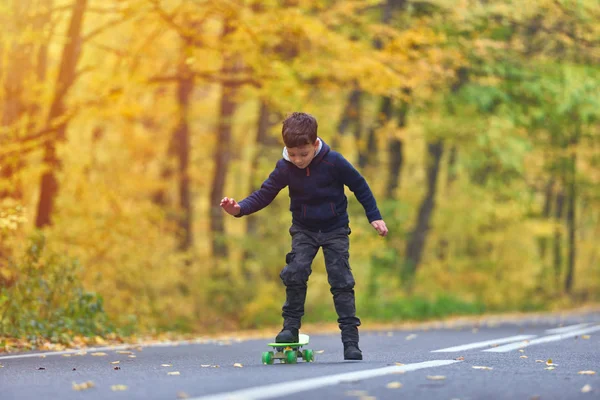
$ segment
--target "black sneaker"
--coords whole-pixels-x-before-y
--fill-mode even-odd
[[[354,342],[345,342],[344,345],[344,359],[347,360],[362,360],[362,353],[358,346],[358,343]]]
[[[276,336],[275,341],[277,343],[298,343],[299,339],[299,330],[296,328],[285,328]]]

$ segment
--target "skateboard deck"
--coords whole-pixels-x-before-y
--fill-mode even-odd
[[[263,364],[269,365],[273,364],[275,360],[280,360],[280,363],[293,364],[297,363],[298,358],[302,358],[305,362],[314,362],[314,352],[309,349],[302,350],[302,347],[309,343],[309,335],[303,334],[299,334],[299,339],[297,343],[269,343],[266,345],[273,347],[273,351],[262,352],[262,360]]]

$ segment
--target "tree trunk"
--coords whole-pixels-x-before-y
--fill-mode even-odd
[[[338,144],[338,137],[344,136],[348,128],[352,128],[356,142],[357,144],[360,139],[362,130],[361,103],[362,91],[359,89],[353,89],[348,96],[344,109],[337,127],[337,131],[338,135],[333,137],[332,144],[332,148],[336,148]]]
[[[428,151],[429,157],[427,171],[427,191],[418,212],[416,225],[410,236],[406,249],[406,273],[405,278],[407,278],[406,287],[411,289],[414,276],[421,261],[423,251],[425,247],[428,230],[430,229],[430,221],[434,210],[437,181],[441,159],[443,154],[443,142],[439,140],[433,143],[428,143]]]
[[[570,177],[568,189],[567,206],[567,212],[566,221],[568,233],[568,247],[567,274],[565,280],[565,290],[567,294],[571,294],[573,286],[576,258],[576,199],[577,195],[576,178],[576,167],[577,157],[575,153],[571,154],[570,173]]]
[[[193,242],[192,227],[193,214],[189,174],[190,144],[189,119],[190,98],[194,88],[194,80],[192,72],[186,62],[187,56],[187,44],[185,44],[182,52],[177,84],[177,97],[179,109],[179,121],[178,125],[173,133],[173,137],[175,142],[178,164],[178,193],[179,197],[178,224],[180,231],[179,246],[179,250],[184,251],[188,250],[191,246]]]
[[[219,119],[217,133],[216,149],[214,155],[214,173],[210,197],[210,225],[212,236],[212,252],[215,257],[225,257],[229,254],[225,241],[225,235],[224,214],[220,207],[220,201],[223,197],[226,178],[228,169],[228,165],[231,157],[231,145],[232,121],[236,108],[236,103],[234,99],[237,92],[237,87],[234,83],[222,83],[222,93],[220,102]],[[229,55],[225,55],[222,70],[223,77],[230,75],[236,71],[235,56]],[[222,39],[225,39],[233,30],[231,23],[227,20],[222,35]]]
[[[562,231],[560,227],[562,223],[563,212],[564,208],[564,194],[561,189],[556,195],[556,199],[555,218],[556,222],[559,226],[555,230],[554,234],[553,251],[553,258],[554,272],[556,287],[560,292],[560,286],[562,267],[563,262],[562,253]]]
[[[63,49],[62,58],[53,101],[51,106],[47,124],[51,126],[55,120],[63,116],[65,111],[65,102],[67,94],[76,77],[76,68],[81,52],[82,41],[81,37],[82,25],[87,4],[87,0],[76,0],[67,34],[67,39]],[[40,195],[37,211],[36,222],[36,227],[40,228],[51,225],[55,202],[59,188],[56,174],[60,168],[60,161],[56,153],[56,146],[59,141],[64,141],[67,123],[61,122],[55,132],[55,137],[48,140],[45,145],[43,159],[47,169],[42,175]]]
[[[551,177],[547,184],[545,188],[544,195],[545,199],[543,208],[542,215],[544,219],[549,219],[551,216],[553,198],[554,186],[554,177]],[[548,240],[546,237],[542,237],[539,242],[540,258],[545,265],[546,256],[548,244]]]
[[[396,190],[400,185],[401,172],[403,164],[403,141],[397,137],[391,137],[388,144],[389,158],[389,169],[388,182],[386,186],[386,194],[387,198],[391,199],[395,198],[395,194]],[[397,110],[397,124],[398,128],[402,128],[406,127],[407,121],[407,117],[409,106],[407,102],[402,101]],[[404,93],[408,95],[411,91],[408,89],[404,89]]]
[[[359,147],[359,157],[358,164],[361,170],[362,169],[369,165],[373,156],[377,151],[377,143],[376,132],[382,127],[389,122],[392,117],[392,99],[387,96],[383,96],[380,101],[380,105],[375,122],[370,128],[368,132],[366,147],[363,145]]]

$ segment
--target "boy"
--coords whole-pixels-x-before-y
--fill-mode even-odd
[[[286,256],[286,265],[279,276],[286,287],[286,300],[282,308],[283,328],[276,338],[277,343],[297,342],[306,295],[308,278],[312,271],[311,264],[319,248],[323,248],[327,273],[344,347],[344,360],[362,360],[362,353],[358,346],[360,320],[356,317],[354,288],[355,282],[349,264],[349,218],[347,212],[347,199],[344,193],[344,185],[349,187],[363,206],[369,221],[381,236],[386,236],[388,232],[368,184],[358,171],[340,154],[331,150],[329,146],[317,137],[317,120],[309,114],[294,112],[283,121],[282,134],[284,143],[283,158],[278,161],[275,168],[259,189],[238,203],[232,198],[224,197],[219,205],[228,213],[239,217],[257,212],[271,203],[281,189],[288,186],[291,201],[292,225],[289,231],[292,237],[292,250]]]

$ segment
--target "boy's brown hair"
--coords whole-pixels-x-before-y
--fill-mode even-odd
[[[299,112],[294,112],[283,121],[282,133],[284,144],[289,148],[297,147],[308,144],[314,144],[317,139],[317,133],[318,125],[316,119],[310,114]]]

